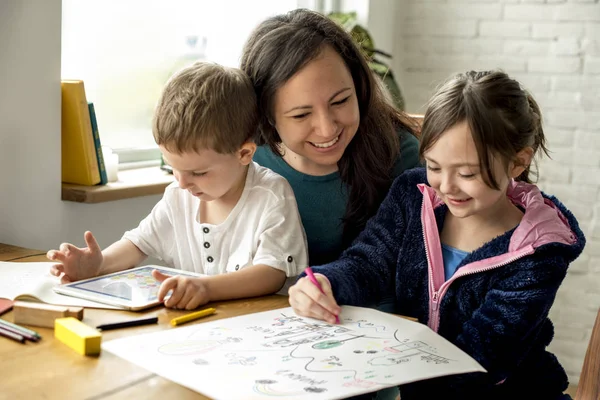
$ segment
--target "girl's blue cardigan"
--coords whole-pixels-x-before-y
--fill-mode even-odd
[[[543,195],[547,202],[552,202],[561,216],[560,221],[570,229],[572,243],[545,243],[513,262],[485,271],[459,277],[450,284],[446,293],[440,300],[438,333],[469,354],[489,372],[456,375],[432,379],[401,386],[401,400],[422,399],[556,399],[568,387],[567,375],[554,355],[546,350],[555,332],[548,315],[557,291],[567,272],[568,265],[583,251],[585,239],[574,216],[556,198]],[[371,305],[394,292],[397,313],[415,317],[422,323],[430,323],[430,292],[428,267],[421,216],[424,195],[416,185],[427,184],[426,173],[423,168],[414,168],[397,178],[376,216],[369,221],[366,228],[339,260],[325,265],[313,267],[313,272],[325,275],[331,283],[338,304],[361,306]],[[507,253],[514,229],[487,243],[467,256],[461,266]],[[441,231],[447,207],[442,204],[433,210],[437,224]],[[546,232],[533,232],[543,236]]]

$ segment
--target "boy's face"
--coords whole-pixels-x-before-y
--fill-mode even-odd
[[[244,184],[246,168],[252,159],[256,146],[252,143],[245,143],[240,150],[230,154],[222,154],[210,149],[202,149],[197,152],[192,151],[179,154],[170,152],[163,146],[159,146],[165,160],[173,169],[173,173],[181,189],[187,190],[194,196],[204,201],[223,200],[227,199],[229,195],[234,195]]]

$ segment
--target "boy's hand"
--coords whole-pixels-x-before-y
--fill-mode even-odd
[[[51,250],[47,252],[48,260],[60,262],[51,267],[50,273],[55,276],[61,276],[61,283],[67,283],[97,276],[100,270],[103,260],[103,254],[96,240],[91,232],[86,231],[84,237],[87,247],[85,248],[80,248],[68,243],[62,243],[58,250]]]
[[[289,289],[289,303],[297,314],[302,316],[320,319],[332,324],[336,324],[336,318],[342,310],[334,299],[330,283],[324,275],[316,273],[314,276],[319,281],[324,293],[321,292],[317,286],[310,281],[308,277],[301,278],[298,282]]]
[[[191,310],[209,302],[209,299],[207,286],[203,278],[186,276],[181,275],[175,276],[166,275],[157,270],[153,270],[152,275],[157,281],[162,282],[158,292],[158,299],[162,302],[169,291],[172,290],[171,297],[164,302],[166,307],[171,308]]]

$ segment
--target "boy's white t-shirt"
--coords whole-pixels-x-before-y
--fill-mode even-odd
[[[249,167],[243,192],[238,202],[225,221],[217,225],[199,223],[200,200],[174,182],[166,188],[163,197],[138,227],[125,233],[123,238],[131,241],[145,254],[163,260],[169,267],[211,275],[237,271],[248,266],[262,264],[284,271],[287,277],[296,277],[308,266],[307,242],[293,191],[286,179],[272,171],[253,162]]]

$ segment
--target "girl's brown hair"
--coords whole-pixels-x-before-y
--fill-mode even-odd
[[[455,76],[446,82],[430,100],[424,117],[421,135],[420,158],[438,140],[441,135],[456,124],[466,121],[470,129],[478,154],[483,181],[491,188],[500,189],[494,176],[492,166],[493,156],[498,155],[507,166],[510,161],[515,161],[517,153],[527,147],[532,147],[534,156],[540,150],[547,155],[546,141],[542,127],[542,119],[539,107],[529,92],[522,88],[520,84],[502,71],[470,71]],[[530,173],[537,175],[528,164],[517,180],[531,183]]]
[[[247,73],[252,81],[257,95],[260,113],[258,136],[256,141],[259,145],[268,144],[275,154],[281,155],[279,147],[282,141],[274,125],[274,100],[276,91],[301,69],[317,57],[325,46],[333,48],[344,61],[353,78],[360,111],[360,123],[356,134],[338,163],[338,167],[342,182],[348,186],[349,198],[344,218],[344,242],[348,243],[363,229],[369,217],[375,214],[392,181],[392,169],[399,155],[399,142],[397,130],[401,128],[412,132],[409,118],[388,103],[368,66],[367,61],[348,33],[327,17],[316,12],[301,9],[267,19],[256,28],[246,43],[241,60],[241,69]]]

